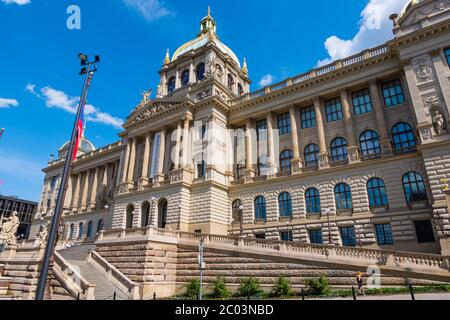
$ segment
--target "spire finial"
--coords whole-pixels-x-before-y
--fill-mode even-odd
[[[246,75],[248,75],[248,71],[247,62],[246,58],[244,57],[243,61],[242,72]]]
[[[211,17],[211,7],[212,6],[208,5],[208,16]]]
[[[163,64],[164,66],[170,64],[170,56],[169,49],[167,49],[165,57]]]

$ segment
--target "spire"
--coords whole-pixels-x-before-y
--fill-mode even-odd
[[[243,61],[242,72],[246,75],[248,75],[248,70],[246,58],[244,58]]]
[[[165,57],[163,64],[163,66],[165,66],[169,64],[170,64],[170,56],[169,49],[167,49]]]
[[[215,34],[216,32],[216,23],[214,19],[211,15],[211,9],[209,5],[208,8],[208,12],[207,16],[202,19],[201,22],[201,30],[200,35],[210,33]]]

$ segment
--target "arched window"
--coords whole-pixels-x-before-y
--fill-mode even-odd
[[[360,146],[361,152],[364,158],[377,158],[381,156],[381,148],[379,143],[379,139],[378,135],[375,131],[371,130],[366,130],[368,131],[363,132],[360,137]]]
[[[349,185],[344,183],[343,183],[336,185],[336,186],[334,190],[337,210],[349,210],[353,208],[351,190]]]
[[[84,226],[83,222],[80,222],[79,225],[78,235],[78,239],[80,239],[83,237],[84,229],[83,231],[84,227]]]
[[[307,190],[305,194],[306,210],[308,214],[316,214],[321,212],[321,208],[320,193],[316,188],[311,188]]]
[[[158,210],[159,208],[158,215],[158,227],[164,230],[167,224],[167,215],[168,203],[166,199],[163,199],[159,201]]]
[[[264,197],[262,196],[258,196],[255,200],[254,204],[255,210],[255,219],[258,220],[266,220],[266,201]]]
[[[242,85],[239,83],[238,84],[238,95],[241,96],[244,94],[244,90]]]
[[[284,192],[279,195],[279,207],[280,217],[292,217],[292,199],[290,194],[286,192]]]
[[[426,189],[425,182],[422,175],[415,172],[411,172],[406,174],[403,178],[403,186],[407,202],[411,203],[419,201],[425,201],[428,199]]]
[[[347,140],[345,138],[339,137],[338,137],[331,142],[331,147],[332,161],[341,161],[348,160]]]
[[[101,233],[99,232],[103,231],[104,225],[103,221],[101,218],[98,222],[97,227],[97,233]]]
[[[304,153],[305,163],[307,167],[316,167],[318,166],[318,162],[319,146],[315,144],[310,144],[305,148]]]
[[[86,238],[89,239],[91,239],[93,235],[93,222],[91,221],[89,221],[87,230],[87,234]]]
[[[128,205],[126,212],[126,228],[129,229],[133,228],[133,220],[134,212],[135,208],[134,205],[130,204],[131,205]]]
[[[189,83],[189,70],[185,70],[182,74],[181,79],[181,84],[183,87],[188,85]]]
[[[227,81],[227,85],[229,90],[233,91],[234,85],[234,79],[233,75],[229,74],[228,73]]]
[[[196,71],[196,75],[197,81],[200,81],[204,79],[205,77],[205,64],[203,63],[201,63],[197,66]]]
[[[150,203],[146,201],[141,205],[141,226],[144,227],[148,226],[149,225],[150,211]]]
[[[174,77],[170,78],[170,79],[168,83],[168,94],[171,94],[174,90],[175,92],[176,82],[175,77]]]
[[[293,152],[290,150],[284,150],[280,155],[280,164],[281,174],[283,175],[287,175],[291,174],[291,162],[293,158]]]
[[[73,239],[75,235],[75,227],[73,223],[71,225],[70,223],[69,234],[69,239],[72,240],[73,240]]]
[[[416,150],[416,142],[414,132],[412,126],[404,122],[400,122],[395,125],[392,129],[392,135],[394,150],[397,153],[407,153],[412,152]]]
[[[378,178],[373,178],[368,181],[367,185],[367,189],[369,198],[369,203],[371,208],[378,207],[387,206],[388,204],[388,200],[384,181]]]
[[[241,221],[241,217],[242,211],[241,213],[242,201],[238,199],[232,203],[232,216],[233,222],[239,222]]]

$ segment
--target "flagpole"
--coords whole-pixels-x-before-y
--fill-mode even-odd
[[[88,66],[83,69],[81,74],[85,73],[85,78],[74,124],[69,147],[66,157],[59,190],[55,207],[55,211],[53,216],[52,221],[48,235],[48,239],[37,287],[35,299],[38,300],[44,300],[46,285],[50,268],[53,264],[53,258],[56,245],[56,239],[63,208],[64,200],[68,185],[68,178],[71,172],[77,134],[78,123],[81,117],[82,111],[85,106],[88,89],[94,73],[96,70],[95,63],[99,62],[99,58],[93,63],[87,62],[87,57],[83,55],[82,64]],[[94,70],[91,70],[91,65],[94,64]]]

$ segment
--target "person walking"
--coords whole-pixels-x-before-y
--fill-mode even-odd
[[[357,280],[358,290],[360,294],[363,293],[364,293],[363,288],[363,274],[362,272],[358,272],[357,275]]]

